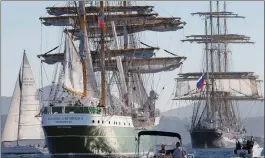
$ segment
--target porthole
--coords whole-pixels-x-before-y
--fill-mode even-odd
[[[124,124],[125,126],[125,123]]]
[[[109,123],[110,125],[110,120]]]
[[[129,125],[130,127],[130,122]]]
[[[95,123],[94,119],[93,121],[92,119],[92,123]]]
[[[121,124],[119,121],[119,126]]]
[[[98,123],[100,123],[100,120],[98,120]]]
[[[103,119],[102,121],[102,125],[104,123]]]

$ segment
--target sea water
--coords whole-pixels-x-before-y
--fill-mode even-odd
[[[233,149],[232,148],[226,149],[219,148],[217,149],[187,149],[188,154],[193,155],[193,158],[231,158],[233,153]],[[42,154],[44,155],[7,155],[2,155],[2,158],[49,158],[51,157],[47,154]],[[262,158],[264,158],[264,150],[262,153]]]

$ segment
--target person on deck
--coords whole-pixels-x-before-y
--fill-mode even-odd
[[[159,153],[163,153],[163,155],[166,151],[165,146],[163,143],[161,146],[161,150],[159,150]]]
[[[237,150],[241,150],[241,144],[238,140],[236,143],[236,148]]]
[[[184,158],[184,155],[182,149],[180,148],[180,144],[178,141],[176,144],[176,147],[172,155],[173,157],[174,158]]]

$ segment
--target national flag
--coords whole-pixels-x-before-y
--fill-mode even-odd
[[[230,139],[236,139],[236,136],[234,136]]]
[[[197,84],[197,88],[199,89],[203,88],[205,80],[204,82],[204,72],[201,77],[198,79]]]
[[[106,31],[106,25],[104,21],[104,12],[100,12],[98,18],[98,23],[99,27],[103,28],[104,31]]]

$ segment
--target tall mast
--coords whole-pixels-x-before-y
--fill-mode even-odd
[[[127,25],[127,21],[124,21],[124,48],[125,50],[128,46],[128,38]],[[125,8],[127,4],[126,3],[128,2],[124,1],[123,0],[123,5]],[[126,12],[123,13],[126,14]]]
[[[85,39],[87,34],[86,23],[86,17],[85,4],[85,0],[83,0],[83,3],[82,2],[82,1],[79,2],[83,4],[80,4],[79,6],[81,11],[80,16],[80,27],[81,29],[84,33],[84,38],[83,43],[84,41],[84,46],[86,45],[86,41]],[[87,77],[86,66],[84,58],[83,58],[82,62],[83,74],[83,86],[84,88],[83,97],[87,97]],[[88,48],[86,47],[85,46],[83,52],[87,51]],[[84,54],[85,56],[85,53]]]
[[[227,58],[228,54],[227,49],[227,44],[225,41],[224,46],[224,52],[225,50],[224,55],[225,62],[224,67],[224,72],[226,72],[228,67],[227,64]],[[228,34],[227,33],[227,29],[226,16],[224,19],[224,35]],[[226,12],[226,1],[224,1],[224,12]]]
[[[125,68],[125,82],[127,89],[127,94],[124,96],[127,104],[125,105],[129,106],[130,102],[129,104],[129,78],[130,80],[129,75],[128,68],[128,64],[126,61]],[[124,31],[124,49],[127,49],[128,47],[128,33],[127,26],[127,22],[125,19],[124,23],[124,27],[123,25]],[[123,1],[123,7],[126,7],[127,6],[127,2],[125,1]],[[126,14],[126,12],[123,13]]]
[[[100,43],[101,47],[100,48],[101,64],[101,106],[104,107],[106,106],[106,88],[105,90],[106,85],[105,80],[106,80],[105,73],[105,61],[104,44],[104,28],[101,27],[100,30],[100,39],[101,37]],[[103,13],[104,11],[104,1],[100,1],[100,12]]]
[[[206,109],[207,113],[206,116],[207,114],[207,119],[209,119],[209,105],[210,101],[209,90],[209,57],[208,52],[209,54],[208,49],[208,42],[205,42],[205,45],[206,49],[205,47],[206,55],[206,78],[207,76],[206,85],[206,97],[207,95],[206,106],[207,106]],[[205,18],[205,33],[206,37],[208,35],[207,26],[207,18]]]
[[[24,66],[25,51],[24,49],[23,55],[22,68],[21,66],[20,72],[21,74],[19,75],[20,89],[20,98],[19,107],[18,122],[18,127],[17,142],[17,146],[19,146],[19,141],[20,127],[20,118],[21,110],[22,98],[22,94],[23,80]]]
[[[219,1],[216,1],[217,9],[217,34],[220,35],[220,25],[219,10]],[[221,72],[221,54],[220,47],[220,43],[218,40],[218,48],[217,46],[218,54],[218,72]]]
[[[213,96],[214,98],[214,81],[213,76],[211,80],[211,85],[212,89],[211,90],[211,100],[212,114],[213,119],[215,116],[214,117],[215,113],[214,101]],[[210,49],[211,67],[211,72],[213,75],[214,69],[213,54],[213,42],[211,37]],[[212,10],[212,1],[210,1],[210,32],[212,38],[213,35],[213,25]]]

